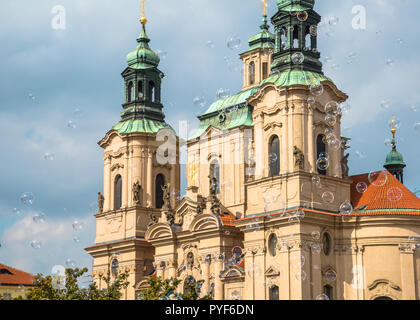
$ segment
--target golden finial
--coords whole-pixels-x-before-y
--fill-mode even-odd
[[[395,136],[396,130],[395,126],[396,118],[395,116],[392,116],[392,127],[391,131],[394,136]]]
[[[145,15],[145,9],[146,1],[144,0],[142,0],[142,16],[140,20],[141,24],[144,25],[147,23],[147,19]]]
[[[268,6],[267,1],[270,1],[268,0],[261,0],[263,8],[264,8],[263,13],[264,16],[268,15],[267,14],[267,8]]]

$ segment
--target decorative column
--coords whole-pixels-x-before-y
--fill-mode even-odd
[[[168,278],[175,278],[176,276],[176,267],[174,259],[170,259],[167,261],[167,265],[166,267],[168,275]]]
[[[416,300],[416,285],[415,268],[415,264],[414,255],[415,245],[405,244],[399,244],[400,258],[401,281],[402,291],[402,300]]]
[[[224,259],[222,254],[217,254],[215,258],[215,300],[223,300],[224,295],[222,282],[220,278],[220,274],[223,269],[223,263]]]
[[[256,165],[255,176],[255,180],[263,178],[264,168],[265,153],[264,150],[264,116],[262,112],[261,112],[254,118],[255,138],[256,136],[255,143],[255,151],[256,149],[255,155]]]
[[[104,172],[104,199],[105,197],[104,204],[104,212],[110,211],[111,209],[111,161],[111,157],[109,156],[105,159]]]
[[[125,153],[124,173],[123,182],[123,192],[122,207],[128,207],[129,205],[129,195],[131,190],[131,186],[129,184],[129,176],[128,178],[129,172],[129,151],[128,149]]]
[[[153,189],[152,191],[153,185],[153,181],[152,183],[153,177],[152,175],[153,171],[153,153],[151,149],[147,150],[147,191],[146,189],[147,195],[147,207],[152,207],[153,199]]]
[[[206,255],[201,255],[200,257],[199,255],[199,260],[203,274],[203,278],[204,282],[201,289],[201,295],[203,296],[207,295],[210,291],[210,285],[209,281],[210,273],[210,268],[211,258],[206,260]]]
[[[307,156],[310,167],[310,172],[313,173],[317,172],[316,168],[315,149],[314,135],[313,122],[313,115],[314,109],[308,105],[308,112],[307,131],[308,154]]]
[[[176,196],[177,198],[176,188],[177,184],[176,179],[176,164],[172,164],[170,168],[170,188],[172,205],[173,209],[176,205]]]

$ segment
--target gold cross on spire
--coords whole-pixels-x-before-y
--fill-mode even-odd
[[[142,0],[142,16],[140,20],[141,24],[144,25],[148,22],[147,21],[145,14],[145,9],[146,1],[144,0]]]
[[[261,0],[263,8],[264,8],[263,15],[266,16],[267,14],[267,10],[268,4],[266,3],[270,0]]]

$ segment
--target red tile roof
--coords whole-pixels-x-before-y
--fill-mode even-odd
[[[420,199],[416,196],[396,178],[385,169],[387,180],[382,186],[377,186],[369,182],[369,174],[356,175],[351,177],[353,181],[351,188],[351,199],[353,206],[356,211],[361,207],[366,206],[366,208],[359,210],[362,212],[355,212],[354,215],[382,215],[386,214],[399,215],[420,215]],[[364,182],[367,186],[367,190],[362,193],[357,191],[357,185]]]
[[[35,277],[31,274],[25,272],[5,265],[0,263],[0,284],[3,285],[33,285],[33,282]]]
[[[223,226],[236,226],[232,222],[236,220],[236,218],[229,214],[222,214],[220,215],[221,221]]]

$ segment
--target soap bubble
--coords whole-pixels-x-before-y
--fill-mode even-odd
[[[340,206],[339,211],[340,209],[340,214],[347,215],[351,214],[353,211],[353,207],[350,201],[346,200],[348,201],[343,202]]]
[[[33,216],[33,221],[38,224],[40,223],[44,223],[45,221],[45,214],[41,212],[37,213]]]
[[[36,249],[40,249],[42,245],[42,243],[40,241],[34,240],[32,242],[31,240],[31,244],[30,242],[32,248]]]
[[[322,171],[323,171],[327,170],[329,166],[329,162],[328,158],[319,158],[317,161],[317,168]]]
[[[325,294],[321,294],[317,296],[316,299],[317,300],[330,300],[328,296]]]
[[[83,229],[84,227],[84,223],[82,222],[77,221],[79,220],[75,220],[72,225],[72,226],[74,230],[74,231],[78,231]]]
[[[313,231],[311,234],[312,238],[315,240],[319,240],[320,238],[320,232],[318,231]]]
[[[205,98],[202,96],[198,96],[193,99],[193,101],[194,105],[198,106],[203,107],[205,106],[206,102]]]
[[[163,50],[157,50],[156,53],[159,57],[161,59],[166,59],[168,55],[168,52],[167,52]]]
[[[65,262],[65,265],[69,268],[74,268],[76,267],[76,263],[75,261],[71,259],[67,259]]]
[[[326,273],[326,278],[328,282],[332,282],[336,280],[337,276],[335,272],[331,270]]]
[[[29,192],[25,192],[20,196],[20,200],[23,204],[28,205],[32,205],[34,202],[35,198],[33,194],[34,193]]]
[[[388,200],[393,201],[398,201],[402,199],[403,194],[401,189],[397,187],[393,187],[388,190],[387,195]]]
[[[321,250],[321,246],[318,244],[312,244],[311,247],[311,252],[314,254],[320,254]]]
[[[331,26],[336,26],[338,24],[339,20],[339,18],[335,16],[333,16],[329,18],[328,23]]]
[[[75,129],[77,127],[77,123],[71,120],[69,120],[67,124],[68,128],[73,129]]]
[[[324,90],[323,86],[320,82],[319,84],[314,84],[309,87],[309,89],[312,95],[317,96],[319,96],[323,94]]]
[[[303,63],[305,58],[303,54],[300,52],[295,52],[292,56],[291,58],[293,63],[296,64],[301,64]]]
[[[22,210],[18,208],[13,208],[12,212],[14,213],[12,214],[18,215],[22,214]]]
[[[334,202],[334,198],[335,198],[333,193],[329,191],[326,191],[322,194],[322,198],[325,203],[330,203],[330,204]]]
[[[58,290],[64,290],[66,287],[66,277],[62,275],[55,275],[52,277],[52,281],[51,284],[53,289]]]
[[[45,153],[44,155],[44,159],[48,161],[53,161],[55,159],[55,155],[51,153]]]
[[[370,183],[375,186],[378,187],[380,187],[386,184],[388,176],[386,170],[381,170],[383,171],[376,171],[369,173],[368,178]]]
[[[241,46],[241,42],[240,38],[236,36],[231,36],[227,41],[227,47],[232,50],[238,50]]]
[[[303,22],[307,20],[308,18],[308,13],[305,11],[299,11],[301,12],[297,12],[296,16],[299,21]]]
[[[214,42],[210,40],[206,42],[206,46],[209,48],[214,48],[215,46]]]

